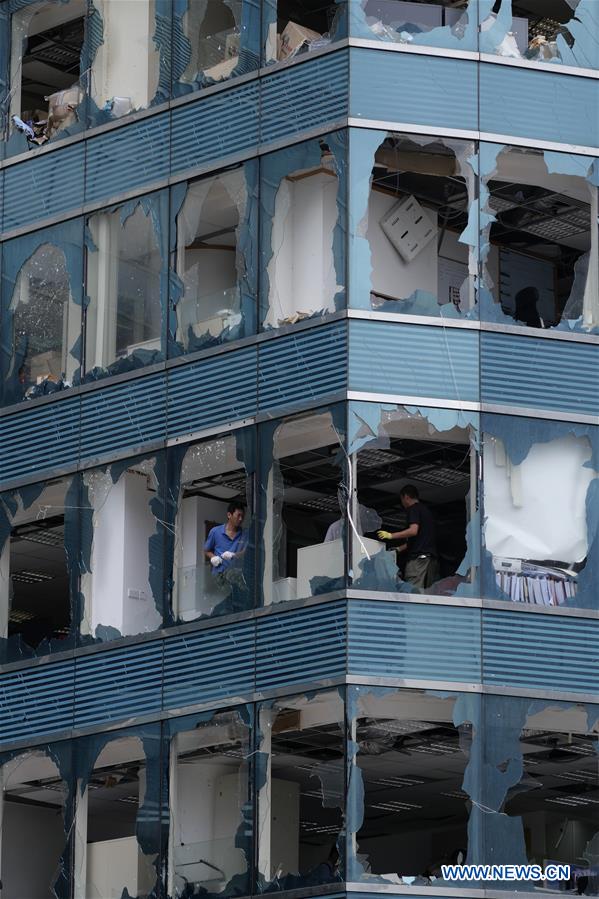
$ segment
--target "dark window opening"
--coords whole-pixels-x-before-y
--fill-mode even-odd
[[[441,864],[465,862],[467,853],[468,797],[462,787],[473,731],[469,724],[456,727],[451,722],[452,700],[436,700],[420,695],[398,701],[394,699],[367,697],[362,701],[362,716],[357,719],[356,738],[358,746],[357,763],[362,775],[365,791],[363,824],[357,835],[357,853],[368,873],[393,879],[409,878],[403,882],[422,886],[441,878]],[[442,720],[408,717],[433,705],[449,708]],[[393,703],[398,711],[392,712]]]
[[[10,559],[11,597],[9,609],[8,636],[20,634],[27,645],[36,646],[45,639],[65,639],[69,634],[71,622],[68,569],[64,541],[64,515],[20,525],[13,529],[10,540]]]
[[[536,60],[552,59],[559,58],[559,52],[555,42],[558,35],[562,35],[571,48],[574,44],[574,39],[566,26],[575,16],[575,4],[566,0],[512,0],[512,21],[510,30],[513,37],[514,55]],[[494,14],[500,13],[502,5],[508,0],[496,0],[493,10]]]
[[[471,485],[471,454],[469,444],[439,440],[408,439],[393,437],[382,447],[367,445],[358,453],[358,485],[360,505],[376,512],[375,518],[383,523],[364,533],[375,540],[379,526],[393,534],[408,527],[407,511],[401,505],[400,492],[405,485],[416,486],[420,501],[432,513],[437,556],[436,581],[454,579],[458,568],[466,552],[466,528],[471,512],[467,501]],[[397,563],[403,578],[410,553],[409,550],[397,552]],[[406,543],[401,539],[387,544],[389,549]]]
[[[490,228],[491,256],[494,255],[496,300],[500,302],[503,312],[522,324],[538,328],[554,327],[561,319],[572,291],[580,262],[591,248],[591,227],[590,204],[581,199],[567,196],[559,191],[535,185],[492,180],[489,184],[490,196],[489,205],[497,219]]]
[[[13,77],[18,83],[13,86],[15,102],[12,107],[13,126],[25,133],[32,142],[41,144],[76,121],[76,110],[83,97],[81,85],[81,57],[85,32],[85,4],[80,0],[72,0],[67,4],[44,4],[39,6],[35,14],[29,20],[27,9],[13,17]],[[17,58],[16,51],[22,47],[22,59]]]

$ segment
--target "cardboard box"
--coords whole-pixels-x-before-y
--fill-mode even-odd
[[[280,36],[280,44],[278,48],[278,56],[279,60],[283,60],[288,59],[294,56],[304,44],[316,40],[320,40],[322,36],[321,34],[291,21],[289,21]]]

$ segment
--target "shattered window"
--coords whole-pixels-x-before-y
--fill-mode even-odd
[[[183,205],[177,217],[176,271],[180,282],[180,296],[176,304],[176,341],[183,352],[191,352],[242,337],[253,330],[255,297],[250,281],[255,267],[251,252],[256,243],[250,238],[249,205],[252,201],[248,183],[251,163],[188,185]]]
[[[481,318],[510,323],[541,329],[567,325],[569,329],[588,330],[599,328],[599,230],[596,226],[598,211],[598,188],[592,181],[591,160],[585,157],[526,149],[485,145],[482,155],[484,173],[481,188],[481,200],[483,235],[483,296]]]
[[[592,597],[590,561],[597,557],[596,525],[592,510],[597,483],[597,460],[594,442],[587,429],[550,422],[539,422],[526,429],[527,421],[488,416],[484,428],[484,538],[489,566],[485,594],[513,601],[545,606],[587,606]]]
[[[496,863],[534,863],[543,868],[552,863],[570,865],[570,882],[544,881],[536,886],[542,892],[570,891],[578,895],[597,895],[599,891],[597,806],[599,795],[599,732],[597,728],[597,706],[542,700],[496,697],[484,697],[486,738],[483,742],[484,765],[491,774],[486,804],[501,814],[486,814],[483,820],[486,842],[492,849]]]
[[[345,584],[344,572],[347,493],[343,472],[345,468],[343,445],[342,414],[340,410],[295,417],[278,424],[271,439],[272,466],[266,474],[263,485],[266,517],[264,527],[265,565],[263,583],[265,605],[302,598],[343,588]],[[263,426],[261,439],[265,444],[273,430],[270,426]]]
[[[263,5],[266,31],[265,58],[266,65],[281,61],[289,61],[297,56],[316,51],[345,36],[345,0],[326,0],[322,3],[315,0],[269,0]]]
[[[1,505],[5,539],[0,551],[0,635],[9,641],[9,657],[30,654],[35,650],[40,654],[51,650],[58,651],[70,647],[72,616],[70,575],[74,574],[73,565],[76,554],[73,531],[77,513],[73,500],[70,480],[58,480],[30,488],[24,488],[12,496],[3,495]]]
[[[596,67],[599,63],[599,43],[597,31],[596,8],[595,0],[538,0],[490,0],[481,7],[480,52],[514,59],[582,67]]]
[[[81,593],[83,600],[82,635],[104,640],[116,637],[143,633],[157,629],[162,623],[161,607],[162,603],[162,504],[159,460],[155,457],[115,463],[111,466],[84,471],[81,477],[83,494],[82,513],[86,524],[91,518],[91,527],[85,527],[82,550],[83,566]]]
[[[262,281],[261,321],[263,329],[273,329],[331,313],[344,306],[344,246],[346,135],[342,132],[307,142],[264,157],[261,162],[261,187],[260,198],[262,213],[261,235]]]
[[[12,14],[11,35],[11,84],[10,105],[11,133],[20,133],[26,137],[29,146],[41,145],[61,132],[72,127],[78,120],[78,108],[84,98],[81,65],[87,10],[86,0],[69,0],[60,3],[48,2],[30,4]]]
[[[235,74],[240,64],[240,59],[243,0],[207,0],[200,2],[189,0],[187,7],[182,19],[182,28],[188,51],[188,63],[179,80],[187,85],[202,86],[225,80]]]
[[[35,397],[71,386],[79,365],[75,350],[81,331],[81,308],[72,295],[70,277],[64,251],[51,243],[42,243],[22,266],[15,280],[8,312],[12,326],[12,352],[6,377],[5,401],[9,403]]]
[[[352,36],[394,42],[399,44],[477,50],[476,0],[422,0],[359,0],[354,11],[351,29]]]
[[[344,761],[345,757],[344,702],[337,691],[287,698],[261,706],[259,721],[261,740],[258,758],[259,773],[258,808],[258,867],[260,882],[269,885],[267,891],[286,890],[298,887],[340,882],[342,878],[341,855],[340,850],[344,826]]]
[[[101,27],[102,39],[91,62],[90,91],[93,103],[99,112],[112,118],[118,118],[131,112],[150,106],[156,95],[159,85],[161,54],[158,38],[160,25],[157,19],[157,3],[150,0],[92,0],[97,28]]]
[[[250,754],[250,722],[244,709],[205,714],[190,727],[190,719],[177,720],[169,725],[177,731],[171,742],[170,771],[170,821],[168,895],[174,899],[183,899],[211,895],[243,895],[249,893],[249,865],[251,861],[251,813],[248,762]]]
[[[352,156],[359,171],[351,196],[350,229],[351,306],[379,311],[451,317],[472,317],[475,303],[474,282],[477,269],[477,227],[468,227],[472,210],[476,213],[476,150],[474,142],[396,134],[362,130],[351,134]],[[425,8],[425,4],[397,4]]]
[[[454,724],[456,696],[443,696],[430,692],[350,687],[354,710],[351,723],[355,770],[350,776],[350,801],[357,800],[356,815],[359,828],[355,837],[355,861],[359,878],[416,887],[430,886],[441,879],[441,864],[465,864],[468,850],[469,797],[463,786],[473,734],[472,723]],[[363,808],[359,799],[363,792]]]
[[[34,750],[17,755],[0,767],[0,781],[2,785],[0,812],[2,829],[0,876],[3,899],[45,899],[64,894],[68,874],[66,850],[67,838],[65,817],[67,808],[68,788],[52,755],[41,750]]]
[[[151,725],[143,740],[136,736],[127,736],[107,741],[105,733],[87,739],[81,750],[82,761],[99,744],[92,770],[83,772],[78,780],[75,831],[75,895],[93,899],[97,897],[119,897],[123,894],[141,899],[152,895],[157,876],[159,788],[156,760],[147,758],[147,742]],[[152,742],[158,750],[159,728]]]
[[[242,431],[220,436],[185,448],[177,475],[179,480],[175,526],[173,612],[178,621],[189,621],[204,616],[241,611],[253,605],[254,583],[254,567],[252,449],[251,431]]]
[[[449,595],[473,589],[478,543],[476,533],[478,527],[476,454],[477,418],[470,413],[422,408],[382,406],[365,402],[351,405],[350,420],[352,429],[350,448],[353,479],[356,486],[352,501],[356,531],[352,547],[353,555],[351,565],[354,586],[369,589]]]
[[[161,303],[162,269],[161,239],[153,199],[148,197],[148,202],[135,201],[114,211],[106,211],[92,215],[88,221],[89,234],[87,250],[87,290],[90,299],[86,314],[86,378],[90,379],[126,371],[161,360],[162,307]]]

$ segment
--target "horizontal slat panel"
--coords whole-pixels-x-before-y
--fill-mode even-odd
[[[481,400],[486,403],[515,405],[599,415],[599,345],[570,342],[486,332],[481,334]]]
[[[599,621],[583,620],[568,617],[535,615],[499,610],[483,610],[483,683],[497,685],[507,685],[566,691],[599,692],[599,660],[597,650],[599,639]]]
[[[0,480],[5,481],[50,469],[77,463],[79,446],[80,401],[78,397],[74,397],[17,412],[0,418]]]
[[[145,443],[166,438],[166,389],[164,373],[158,373],[111,387],[87,393],[82,396],[81,435],[81,459],[91,458],[115,451],[141,447]]]
[[[262,344],[259,349],[259,407],[261,411],[288,405],[347,389],[347,333],[345,323],[336,323],[285,336]]]
[[[480,67],[480,130],[486,132],[525,136],[529,138],[586,146],[599,146],[599,83],[593,79],[577,78],[551,70],[552,66],[546,67],[541,71],[518,67],[482,63]],[[559,110],[559,115],[551,116],[546,114],[549,108]]]
[[[23,226],[29,223],[35,223],[61,212],[69,211],[83,205],[84,195],[84,144],[80,143],[6,168],[3,207],[3,222],[2,227],[4,231]]]
[[[108,650],[96,654],[79,657],[76,662],[75,703],[75,727],[83,727],[95,723],[115,721],[160,710],[161,706],[162,671],[162,657],[163,645],[161,640],[122,649]]]
[[[350,390],[467,401],[478,401],[478,331],[372,321],[351,321],[350,326]]]
[[[226,157],[257,146],[259,139],[259,88],[256,81],[219,94],[200,99],[197,103],[175,109],[172,114],[171,149],[171,170],[173,174],[194,167],[216,162],[219,157]]]
[[[466,682],[479,682],[481,669],[480,638],[480,610],[430,605],[353,600],[349,605],[349,672],[354,674],[404,678],[412,678]]]
[[[155,181],[167,177],[169,172],[169,113],[165,113],[101,135],[87,142],[85,202],[98,201]]]
[[[252,620],[223,628],[206,629],[198,633],[178,637],[166,642],[164,665],[164,704],[166,708],[177,708],[224,697],[245,694],[254,690],[254,661],[255,625]]]
[[[329,56],[318,58],[264,78],[261,82],[260,126],[262,144],[288,137],[291,134],[334,122],[348,115],[348,52],[344,50]]]
[[[256,410],[257,352],[256,347],[247,347],[215,357],[211,357],[189,365],[171,369],[168,375],[168,432],[171,437],[193,432],[202,428],[242,419],[254,415]]]
[[[345,675],[346,643],[345,602],[339,602],[266,617],[258,620],[257,626],[256,675],[256,688],[260,691],[290,684],[302,683]]]
[[[73,699],[74,665],[72,661],[37,666],[4,675],[0,680],[0,731],[2,742],[8,742],[45,734],[70,728],[73,720]]]
[[[365,119],[474,130],[478,128],[477,89],[477,65],[475,61],[412,54],[381,52],[377,50],[352,48],[350,59],[350,116]],[[504,133],[508,127],[504,124]]]

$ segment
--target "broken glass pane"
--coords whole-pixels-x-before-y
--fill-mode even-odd
[[[15,279],[8,314],[12,327],[11,354],[5,378],[5,405],[71,387],[79,365],[75,349],[81,330],[81,307],[71,291],[71,278],[64,250],[49,242],[41,243],[20,269]],[[19,251],[18,240],[5,245],[5,254]],[[7,277],[5,290],[11,286]]]
[[[10,131],[15,151],[40,145],[62,133],[71,133],[78,120],[78,109],[85,96],[85,81],[81,67],[87,10],[86,0],[67,0],[61,3],[43,2],[28,4],[11,15],[10,106]]]
[[[92,544],[82,546],[83,570],[81,581],[81,594],[83,601],[83,615],[80,627],[82,635],[104,640],[156,630],[162,623],[162,487],[160,481],[160,467],[155,457],[116,463],[112,466],[87,470],[82,475],[85,513],[91,514],[91,528],[84,531]]]
[[[350,455],[354,488],[352,499],[356,528],[352,549],[351,570],[354,586],[365,589],[450,595],[474,590],[478,540],[476,445],[478,419],[470,413],[457,411],[358,403],[350,406]]]
[[[465,50],[477,50],[477,0],[423,0],[356,0],[350,3],[350,32],[352,36],[410,45],[441,47]]]
[[[484,431],[484,538],[486,550],[486,573],[483,589],[485,595],[548,607],[597,605],[590,582],[597,558],[597,523],[594,508],[594,498],[598,483],[595,438],[590,429],[559,423],[485,416]]]
[[[307,597],[344,588],[345,544],[347,493],[344,483],[345,468],[341,409],[295,417],[274,426],[270,423],[262,427],[260,439],[264,454],[272,452],[272,467],[266,473],[262,486],[265,515],[263,538],[265,550],[263,585],[265,605]]]
[[[258,60],[255,46],[257,35],[252,32],[257,29],[257,22],[250,22],[245,0],[188,0],[185,11],[181,18],[182,38],[180,54],[187,64],[179,79],[179,83],[193,89],[219,82],[258,67]]]
[[[129,731],[126,736],[102,734],[77,741],[75,748],[78,759],[77,802],[75,816],[74,885],[76,897],[91,899],[124,895],[141,899],[154,895],[160,846],[159,814],[160,794],[160,725],[147,725],[139,736]]]
[[[88,219],[89,237],[87,244],[87,288],[89,303],[86,313],[86,380],[131,370],[163,359],[162,346],[163,306],[165,302],[163,229],[159,207],[166,198],[165,193],[134,202],[123,207],[94,214]]]
[[[595,224],[597,220],[597,187],[592,183],[590,159],[570,154],[562,154],[530,149],[484,145],[482,150],[483,170],[481,189],[481,256],[483,267],[481,318],[537,328],[565,327],[569,329],[590,330],[599,328],[599,231]]]
[[[261,252],[262,280],[261,321],[263,329],[272,329],[332,313],[344,305],[345,259],[344,236],[346,144],[346,133],[340,132],[320,139],[306,142],[266,156],[261,161]]]
[[[47,899],[66,896],[65,889],[68,883],[68,867],[66,821],[68,810],[68,785],[63,778],[52,754],[41,749],[28,751],[16,755],[4,763],[0,769],[0,819],[2,826],[0,878],[3,899]]]
[[[597,27],[596,6],[594,0],[554,0],[550,3],[545,0],[487,0],[486,4],[480,6],[480,52],[513,59],[581,67],[597,67],[599,63],[599,32]]]
[[[180,296],[176,304],[176,340],[180,352],[192,352],[245,336],[253,331],[255,324],[255,290],[252,285],[255,263],[252,255],[257,243],[250,238],[252,211],[247,207],[253,200],[250,181],[253,168],[251,163],[189,184],[183,205],[176,219],[176,270],[180,287]]]
[[[569,890],[578,895],[597,895],[599,891],[597,804],[599,793],[599,746],[595,707],[548,700],[533,700],[510,697],[487,696],[483,698],[485,733],[483,759],[489,783],[494,785],[487,795],[487,813],[482,819],[489,860],[501,863],[534,863],[544,869],[549,863],[570,865],[570,882],[546,881],[537,884],[537,889],[548,892]]]
[[[267,762],[264,782],[259,784],[258,801],[258,867],[260,880],[268,892],[342,881],[342,873],[339,843],[344,827],[344,760],[345,756],[344,703],[338,691],[290,698],[262,705],[260,712],[260,755]]]
[[[170,745],[170,810],[168,895],[174,899],[191,899],[202,896],[219,895],[223,896],[248,894],[252,842],[249,768],[250,748],[250,720],[248,710],[233,709],[192,718],[177,719],[169,723],[172,739]]]
[[[205,616],[241,611],[252,607],[254,590],[253,481],[251,473],[253,467],[250,431],[226,434],[171,452],[172,465],[170,483],[170,490],[176,503],[176,515],[174,523],[173,600],[173,614],[177,621],[189,621]]]
[[[315,0],[267,0],[263,6],[263,26],[265,30],[265,61],[267,65],[280,61],[289,61],[299,55],[315,52],[346,36],[345,0],[326,0],[322,3]]]
[[[352,182],[350,221],[351,306],[379,311],[451,317],[473,317],[475,303],[474,286],[477,269],[476,184],[476,150],[474,142],[359,130],[351,133],[351,152],[357,180]],[[473,210],[475,227],[469,227]]]
[[[355,806],[357,831],[350,844],[358,879],[415,887],[430,886],[441,880],[441,864],[465,863],[468,850],[469,797],[464,788],[464,777],[469,760],[473,733],[472,722],[454,723],[458,694],[440,695],[413,690],[349,687],[353,711],[351,723],[356,771],[351,775],[348,802]]]

